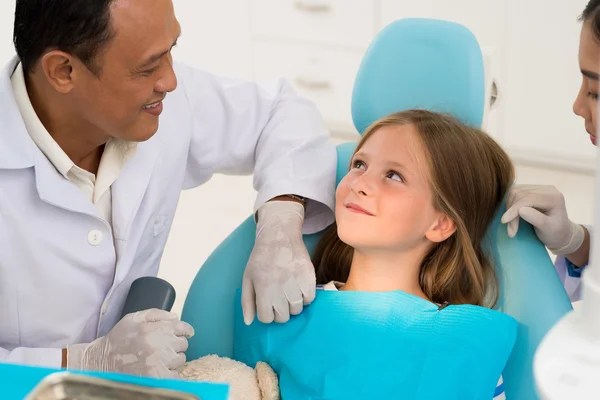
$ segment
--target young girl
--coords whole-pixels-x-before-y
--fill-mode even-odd
[[[352,159],[349,172],[339,184],[336,195],[336,223],[327,230],[317,247],[313,261],[317,274],[317,282],[326,290],[363,291],[371,292],[400,290],[440,305],[455,304],[469,304],[493,308],[497,300],[498,286],[494,269],[483,243],[487,229],[514,177],[514,169],[509,157],[495,141],[479,130],[464,125],[450,117],[426,111],[406,111],[391,115],[376,122],[364,134]],[[495,399],[505,398],[500,384]]]
[[[514,343],[517,323],[511,317],[491,310],[498,298],[498,285],[494,268],[484,243],[486,232],[515,174],[511,161],[499,145],[482,131],[466,126],[449,116],[421,110],[398,112],[374,123],[364,134],[353,155],[348,173],[339,184],[336,194],[336,223],[326,231],[317,246],[313,260],[317,275],[317,283],[342,292],[321,292],[307,309],[284,325],[236,324],[236,358],[251,365],[259,361],[268,362],[279,376],[282,398],[357,398],[480,399],[503,398],[501,383],[495,386]]]

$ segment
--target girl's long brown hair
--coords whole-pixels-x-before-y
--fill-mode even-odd
[[[393,114],[374,123],[365,132],[355,151],[359,150],[372,134],[384,126],[414,124],[426,151],[429,165],[435,207],[447,215],[456,225],[456,232],[444,242],[434,244],[422,262],[420,272],[420,285],[426,296],[435,303],[470,304],[494,307],[498,297],[498,282],[490,256],[484,250],[483,242],[486,232],[514,177],[514,167],[508,155],[493,139],[480,130],[464,125],[451,116],[422,110],[411,110]],[[316,270],[318,283],[325,283],[332,280],[347,282],[354,250],[339,239],[336,225],[332,224],[326,231],[317,246],[313,260]]]

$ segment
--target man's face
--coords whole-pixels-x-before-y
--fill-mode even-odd
[[[138,142],[147,140],[155,134],[158,128],[158,120],[163,107],[162,101],[169,92],[175,90],[177,83],[172,64],[171,50],[180,34],[180,27],[174,13],[172,0],[115,0],[111,6],[111,27],[114,32],[114,38],[102,48],[95,61],[100,70],[97,76],[80,63],[75,64],[71,103],[79,118],[83,118],[90,127],[111,137]]]

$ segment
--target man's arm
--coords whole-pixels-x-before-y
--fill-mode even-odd
[[[192,134],[188,156],[184,188],[194,187],[206,181],[206,177],[216,173],[241,175],[254,174],[254,187],[258,192],[254,207],[254,213],[268,201],[289,194],[306,198],[303,233],[307,234],[321,231],[333,222],[337,157],[335,146],[329,139],[329,134],[319,113],[313,103],[297,95],[287,80],[279,79],[258,84],[246,81],[218,77],[180,65],[176,65],[180,86],[187,97],[192,118]]]
[[[64,357],[64,350],[59,348],[32,348],[20,347],[10,350],[0,348],[0,362],[4,363],[37,366],[52,368],[60,368],[66,366],[66,363]]]
[[[316,289],[315,270],[301,236],[323,230],[334,221],[335,189],[337,162],[337,153],[322,119],[314,104],[296,94],[288,82],[281,79],[260,84],[219,78],[197,71],[179,67],[180,84],[184,89],[190,105],[193,124],[184,187],[191,187],[203,183],[212,173],[241,174],[254,174],[254,187],[258,193],[254,207],[257,224],[255,244],[244,274],[242,286],[242,304],[246,323],[251,323],[257,313],[262,322],[286,322],[290,316],[301,312],[304,305],[313,301]]]

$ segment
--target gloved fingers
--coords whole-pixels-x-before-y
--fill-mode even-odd
[[[501,223],[505,224],[513,220],[518,217],[518,211],[519,205],[513,201],[509,200],[507,200],[507,209],[501,218]]]
[[[510,188],[506,196],[506,206],[508,210],[513,204],[524,196],[529,194],[531,190],[528,185],[515,185]]]
[[[509,221],[507,227],[508,236],[511,238],[512,238],[517,234],[519,225],[519,219],[518,217]]]
[[[538,229],[543,229],[546,224],[547,224],[548,218],[545,214],[536,209],[532,207],[524,207],[519,209],[519,213],[520,217]]]
[[[304,305],[304,301],[302,300],[298,300],[300,301],[289,302],[289,314],[292,315],[298,315],[302,312]]]
[[[256,313],[256,299],[253,284],[251,280],[244,275],[242,286],[242,291],[241,298],[242,306],[244,321],[246,325],[250,325],[253,321],[255,317]]]
[[[301,289],[297,279],[290,279],[284,284],[283,289],[283,293],[285,297],[285,304],[277,303],[275,307],[275,311],[278,312],[280,307],[286,307],[288,316],[290,315],[297,315],[301,313],[303,308],[303,294]],[[287,322],[287,320],[283,321],[278,321],[276,316],[276,322]]]
[[[152,366],[151,370],[148,374],[148,376],[156,378],[165,379],[176,379],[179,377],[179,373],[175,369],[179,367],[173,367],[169,364],[177,365],[177,363],[168,363],[169,365],[163,362],[159,362]]]
[[[187,323],[182,321],[177,320],[175,321],[160,321],[149,323],[142,328],[144,332],[150,332],[148,333],[157,332],[163,334],[171,335],[174,337],[178,337],[191,338],[194,334],[194,330],[192,326]]]
[[[186,357],[184,353],[180,352],[176,353],[175,353],[166,360],[165,365],[169,370],[173,370],[182,367],[186,362]]]
[[[501,223],[506,223],[516,218],[518,218],[519,214],[519,209],[526,207],[534,208],[543,213],[545,213],[552,209],[555,204],[552,198],[544,196],[525,196],[514,203],[510,207],[503,215],[501,219]]]
[[[174,334],[177,336],[181,337],[190,338],[194,336],[195,332],[193,327],[189,324],[183,321],[178,321],[173,324],[174,330]]]
[[[519,208],[524,207],[531,207],[535,208],[544,213],[555,208],[560,204],[560,200],[563,195],[557,189],[552,192],[530,193],[516,199],[515,205],[518,204]]]
[[[166,321],[170,321],[179,320],[179,317],[174,313],[163,310],[155,309],[151,309],[147,310],[141,311],[135,313],[129,314],[130,318],[134,323],[149,322]]]
[[[273,322],[275,317],[274,313],[273,304],[273,298],[270,288],[263,288],[259,290],[256,290],[256,286],[253,287],[255,291],[256,309],[256,313],[259,321],[267,324]]]
[[[175,337],[172,341],[170,345],[173,350],[178,353],[182,353],[188,350],[189,343],[186,337]]]
[[[273,307],[272,306],[274,317],[274,321],[278,323],[284,323],[289,321],[290,315],[290,304],[285,294],[282,289],[279,295],[275,297]]]
[[[299,287],[302,293],[303,300],[303,304],[307,305],[313,302],[315,298],[316,294],[316,276],[314,267],[311,261],[310,263],[310,272],[298,278]]]
[[[545,187],[541,186],[527,185],[519,185],[510,189],[507,195],[506,200],[506,205],[507,209],[513,208],[517,204],[522,204],[525,200],[526,205],[533,206],[531,205],[541,203],[550,198],[546,192]]]

